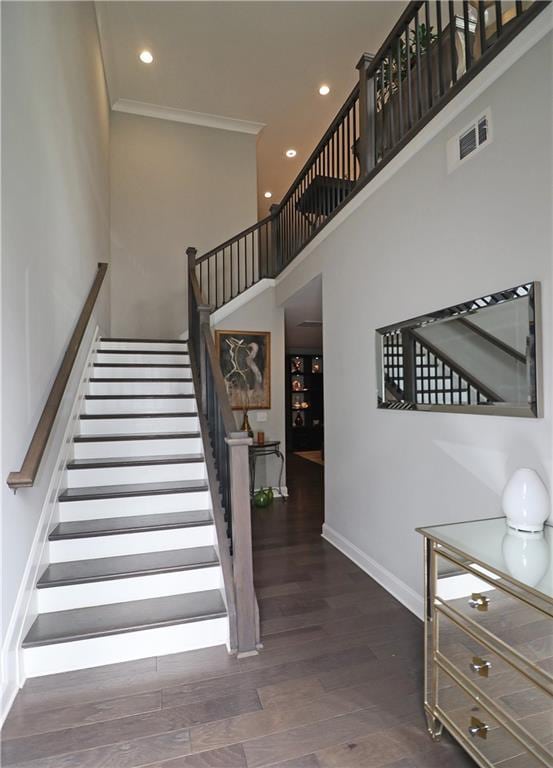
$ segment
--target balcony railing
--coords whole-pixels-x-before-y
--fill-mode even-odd
[[[342,208],[453,98],[547,6],[549,2],[500,2],[428,0],[409,4],[375,56],[364,54],[357,65],[360,79],[280,203],[272,207],[271,215],[196,259],[196,274],[204,301],[214,308],[219,308],[261,279],[278,275]]]

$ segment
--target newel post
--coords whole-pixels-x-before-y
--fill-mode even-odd
[[[200,405],[203,415],[207,413],[206,349],[203,334],[203,324],[210,325],[211,306],[204,304],[198,304],[192,284],[192,278],[196,276],[196,261],[197,249],[190,247],[186,251],[188,259],[188,290],[189,338],[192,342],[196,363],[198,367],[200,380]]]
[[[376,110],[374,78],[367,75],[374,58],[373,54],[363,53],[357,65],[359,73],[359,105],[360,135],[358,144],[359,148],[358,156],[360,164],[360,173],[361,177],[368,175],[376,165]]]
[[[232,517],[233,567],[236,600],[238,656],[257,654],[257,614],[253,575],[253,564],[250,497],[249,482],[249,456],[248,447],[253,441],[242,432],[234,432],[226,441],[229,450],[230,490]]]

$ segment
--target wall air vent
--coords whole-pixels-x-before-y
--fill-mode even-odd
[[[320,320],[306,320],[299,323],[297,327],[303,327],[310,328],[321,327],[322,325],[322,321]]]
[[[490,143],[492,138],[490,109],[488,109],[468,126],[447,142],[447,156],[448,174],[454,170],[467,159],[472,156],[485,146]]]

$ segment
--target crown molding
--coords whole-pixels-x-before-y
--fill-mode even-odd
[[[254,135],[259,133],[266,124],[217,115],[163,106],[129,99],[118,99],[112,106],[113,111],[144,116],[223,130],[238,132]]]

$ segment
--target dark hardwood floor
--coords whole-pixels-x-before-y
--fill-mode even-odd
[[[420,622],[350,561],[321,539],[322,506],[322,467],[292,455],[288,463],[289,501],[276,500],[270,509],[254,511],[255,569],[265,649],[256,657],[236,660],[221,647],[29,680],[19,694],[4,728],[2,758],[3,768],[260,768],[469,768],[475,765],[448,737],[436,745],[427,737],[422,709],[422,627]]]

